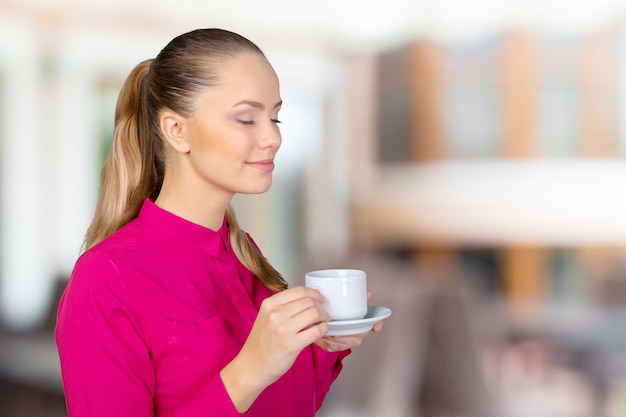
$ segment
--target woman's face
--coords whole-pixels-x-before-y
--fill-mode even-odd
[[[278,115],[282,102],[280,95],[278,79],[272,67],[262,55],[248,53],[221,62],[218,72],[220,79],[218,85],[209,88],[198,97],[194,114],[184,122],[185,136],[189,146],[188,161],[191,169],[186,171],[193,177],[186,180],[187,185],[201,188],[193,191],[206,195],[206,193],[219,193],[227,198],[237,193],[262,193],[269,189],[272,182],[273,160],[281,144],[281,136],[278,124]]]

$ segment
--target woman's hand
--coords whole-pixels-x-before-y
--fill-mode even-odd
[[[258,395],[269,385],[275,381],[291,367],[302,349],[319,340],[328,332],[328,323],[330,317],[321,305],[325,300],[321,293],[314,289],[298,286],[278,293],[264,300],[249,336],[237,357],[221,371],[221,376],[226,389],[239,412],[247,411]]]
[[[336,352],[345,350],[360,346],[364,337],[370,333],[359,334],[346,336],[326,336],[315,342],[316,345],[329,352]],[[373,332],[381,331],[383,327],[383,322],[381,321],[374,324],[372,328]],[[368,296],[368,301],[371,299],[372,295],[368,290],[367,298]]]

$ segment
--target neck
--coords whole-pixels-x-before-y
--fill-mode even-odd
[[[200,225],[215,231],[219,230],[223,224],[226,209],[230,201],[229,199],[218,199],[212,196],[198,194],[182,191],[182,187],[170,187],[165,181],[163,186],[155,203],[159,207],[189,221]]]

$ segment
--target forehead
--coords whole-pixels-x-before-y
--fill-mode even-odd
[[[244,53],[239,55],[222,59],[214,68],[218,80],[218,84],[208,90],[217,93],[231,94],[238,97],[233,97],[234,100],[242,98],[241,95],[265,96],[270,100],[280,100],[279,87],[279,80],[274,70],[265,57],[259,54],[251,53]],[[255,98],[260,99],[264,97],[246,97],[251,99]]]

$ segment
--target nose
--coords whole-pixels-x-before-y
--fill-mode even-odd
[[[278,126],[275,122],[270,121],[263,130],[262,133],[261,138],[259,142],[259,146],[264,149],[268,148],[278,150],[282,142],[282,138],[280,130]]]

